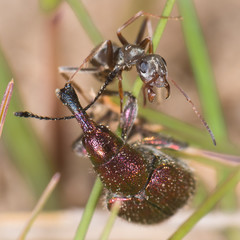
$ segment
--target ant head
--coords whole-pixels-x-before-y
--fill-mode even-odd
[[[150,55],[146,55],[140,59],[139,60],[136,65],[136,67],[140,77],[144,83],[145,84],[145,88],[148,89],[148,95],[149,101],[151,101],[152,102],[156,94],[154,93],[153,88],[153,87],[162,88],[162,87],[166,88],[167,92],[167,98],[169,97],[170,89],[169,84],[167,80],[167,76],[168,74],[166,62],[162,57],[156,54],[148,54]]]
[[[117,64],[120,65],[124,66],[124,69],[130,69],[133,64],[134,66],[140,57],[141,59],[144,54],[145,56],[145,50],[138,46],[133,44],[125,44],[127,45],[122,45],[124,46],[120,48],[117,61]]]

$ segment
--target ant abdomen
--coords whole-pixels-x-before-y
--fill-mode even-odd
[[[173,158],[149,146],[140,146],[136,149],[143,154],[142,155],[146,161],[148,172],[148,176],[145,180],[144,188],[135,195],[117,195],[111,192],[107,192],[107,206],[110,210],[112,206],[116,201],[121,201],[121,207],[118,215],[131,222],[146,224],[152,224],[160,222],[171,216],[180,208],[185,205],[190,196],[194,193],[195,185],[195,179],[189,167],[181,161],[175,158]]]

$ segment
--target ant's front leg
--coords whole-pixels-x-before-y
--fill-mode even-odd
[[[72,74],[74,73],[79,69],[76,67],[61,66],[58,68],[59,72],[63,78],[67,81],[69,80],[69,78],[68,74]],[[89,103],[91,102],[89,98],[85,95],[85,91],[78,85],[74,82],[72,82],[72,85],[77,92],[81,94],[81,95],[87,103]],[[83,69],[82,69],[78,72],[90,73],[92,74],[101,71],[93,68],[85,68]]]
[[[123,109],[123,94],[122,79],[122,74],[119,74],[118,77],[118,85],[119,91],[120,105],[120,113],[122,113]]]

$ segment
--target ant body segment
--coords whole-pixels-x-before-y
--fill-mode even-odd
[[[166,62],[162,56],[153,53],[153,47],[151,37],[147,37],[142,39],[147,25],[151,33],[148,17],[179,19],[181,17],[168,17],[158,16],[141,11],[140,11],[132,17],[117,30],[117,36],[123,47],[119,47],[109,39],[105,41],[93,49],[91,53],[85,58],[82,64],[78,68],[70,67],[60,67],[60,73],[64,74],[66,72],[74,72],[68,81],[71,81],[78,71],[94,73],[97,79],[104,80],[104,84],[101,88],[92,102],[88,106],[83,109],[87,110],[92,104],[94,104],[101,95],[107,86],[117,77],[118,79],[120,102],[120,108],[122,112],[123,99],[122,78],[122,71],[129,71],[134,66],[136,66],[137,71],[143,83],[144,106],[146,103],[146,91],[149,102],[153,102],[156,95],[153,89],[154,87],[161,88],[165,88],[167,91],[166,99],[170,94],[170,87],[167,80],[168,74]],[[141,26],[135,42],[134,44],[130,44],[122,35],[121,31],[141,16],[146,16]],[[94,68],[83,68],[86,63],[90,62]]]
[[[142,87],[144,99],[144,106],[146,103],[146,91],[149,102],[153,102],[156,95],[154,88],[165,88],[167,91],[166,99],[170,94],[170,86],[168,82],[168,73],[166,61],[159,54],[153,54],[153,46],[151,37],[147,37],[142,40],[146,26],[148,26],[148,31],[152,32],[148,17],[165,18],[178,20],[182,17],[170,17],[158,16],[141,11],[139,11],[119,28],[118,27],[117,34],[118,38],[123,47],[119,47],[109,39],[105,41],[93,49],[91,53],[85,58],[82,64],[78,68],[70,67],[59,67],[60,72],[68,82],[72,82],[73,78],[79,71],[83,72],[87,72],[95,74],[96,78],[104,82],[104,83],[93,100],[83,109],[85,110],[89,109],[98,99],[103,93],[108,85],[117,77],[119,81],[118,82],[120,102],[120,112],[122,113],[123,98],[122,77],[122,71],[129,71],[135,65],[138,73],[143,83],[143,87]],[[130,44],[122,35],[121,31],[136,20],[142,16],[146,17],[143,21],[136,39],[135,44]],[[211,136],[214,145],[216,145],[216,141],[212,132],[207,123],[197,110],[194,104],[184,91],[171,79],[173,83],[191,105],[193,110],[201,121]],[[84,68],[85,64],[89,62],[92,64],[93,68]],[[74,72],[70,78],[67,77],[66,72]],[[83,91],[78,88],[80,92],[84,95]]]

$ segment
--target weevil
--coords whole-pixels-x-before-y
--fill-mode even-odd
[[[126,141],[137,115],[137,108],[136,99],[132,96],[125,106],[121,119],[122,136],[121,138],[116,135],[105,126],[94,122],[83,109],[73,88],[70,83],[67,83],[64,88],[56,91],[57,96],[68,108],[73,114],[83,130],[82,144],[88,155],[93,165],[94,169],[100,178],[106,190],[106,198],[108,210],[117,201],[121,201],[121,206],[118,215],[128,221],[145,224],[152,224],[160,222],[174,214],[180,208],[185,204],[194,191],[195,187],[195,181],[193,173],[187,165],[182,161],[165,154],[159,148],[164,147],[180,150],[183,146],[179,143],[173,140],[161,138],[153,137],[143,139],[130,145]]]
[[[106,200],[107,208],[111,209],[112,205],[117,201],[121,201],[121,206],[118,215],[125,220],[132,222],[146,224],[154,224],[162,221],[173,215],[177,210],[186,204],[190,196],[194,193],[195,187],[195,178],[189,166],[179,159],[170,156],[162,152],[160,148],[167,148],[176,150],[180,150],[186,147],[184,144],[169,138],[159,137],[157,135],[144,138],[140,141],[128,145],[127,140],[137,116],[137,105],[136,98],[129,94],[129,98],[121,115],[120,124],[122,132],[121,138],[116,135],[105,126],[97,123],[91,119],[81,105],[74,89],[70,83],[67,83],[64,88],[56,90],[56,94],[61,101],[71,112],[79,124],[83,132],[82,137],[75,144],[75,150],[80,155],[87,152],[95,171],[100,178],[106,190]],[[39,116],[28,112],[18,112],[14,115],[22,117],[31,117],[41,119],[52,120],[65,119],[63,118],[51,118]]]

